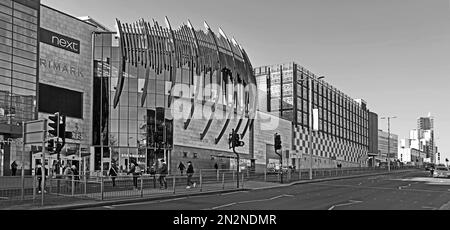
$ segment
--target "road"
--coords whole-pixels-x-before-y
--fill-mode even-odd
[[[264,190],[248,191],[227,194],[181,198],[173,200],[167,200],[94,208],[90,210],[437,210],[450,206],[450,179],[442,179],[430,178],[428,172],[422,171],[415,171],[406,173],[349,179],[298,185],[287,187]]]

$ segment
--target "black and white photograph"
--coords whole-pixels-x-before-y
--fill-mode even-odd
[[[440,0],[170,0],[0,0],[0,210],[32,212],[74,210],[84,213],[95,211],[113,213],[119,211],[177,211],[166,213],[167,226],[259,225],[276,226],[299,211],[421,211],[426,212],[450,210],[450,102],[450,0]]]

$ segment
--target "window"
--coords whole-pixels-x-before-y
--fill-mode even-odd
[[[193,153],[193,158],[196,159],[198,158],[198,154],[197,153]]]
[[[183,152],[183,158],[188,158],[188,152]]]

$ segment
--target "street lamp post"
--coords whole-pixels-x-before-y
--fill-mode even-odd
[[[312,147],[313,139],[312,134],[313,136],[313,111],[312,98],[313,94],[312,89],[312,83],[314,79],[312,77],[308,76],[308,89],[309,87],[308,96],[308,102],[309,113],[308,111],[309,119],[309,134],[308,143],[310,155],[310,171],[309,176],[311,181],[313,178],[313,151]],[[323,75],[322,77],[320,77],[316,80],[320,80],[325,78]],[[303,82],[306,79],[302,79]]]
[[[388,123],[388,151],[387,155],[388,161],[388,171],[391,171],[390,160],[390,142],[391,138],[390,125],[390,120],[393,119],[398,118],[395,116],[391,117],[383,117],[380,119],[385,120],[387,119]]]

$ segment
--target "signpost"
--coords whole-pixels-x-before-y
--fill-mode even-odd
[[[30,144],[41,145],[42,147],[42,157],[43,169],[41,170],[42,174],[42,183],[41,187],[42,193],[42,197],[41,204],[44,205],[44,195],[45,187],[44,189],[45,181],[45,154],[46,150],[45,146],[45,142],[47,134],[47,120],[40,120],[25,122],[23,122],[23,141],[22,164],[22,189],[21,193],[23,201],[24,197],[24,179],[25,179],[24,175],[25,171],[24,166],[25,146]]]

